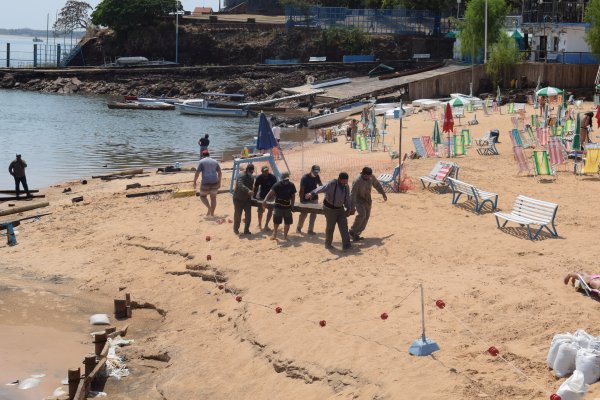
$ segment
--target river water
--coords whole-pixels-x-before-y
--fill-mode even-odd
[[[198,139],[206,133],[210,135],[210,151],[215,152],[239,150],[245,145],[253,142],[258,130],[258,118],[233,118],[190,116],[180,114],[176,111],[109,110],[106,105],[107,98],[100,96],[50,94],[15,90],[0,90],[0,172],[0,188],[13,188],[14,182],[6,169],[17,153],[21,153],[24,160],[28,163],[27,177],[30,188],[41,188],[57,182],[130,168],[172,165],[176,162],[189,163],[197,161],[199,152]],[[283,140],[302,140],[304,136],[300,135]]]

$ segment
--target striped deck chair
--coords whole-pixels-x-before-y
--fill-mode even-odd
[[[436,157],[432,141],[432,138],[429,136],[422,136],[421,139],[422,144],[425,150],[428,157]]]
[[[599,171],[600,157],[600,148],[587,148],[585,154],[584,163],[583,167],[579,173],[579,175],[598,175]]]
[[[512,129],[509,136],[514,147],[515,146],[519,146],[523,147],[523,142],[519,132],[518,129]]]
[[[540,126],[540,123],[538,115],[534,114],[532,114],[531,117],[531,126],[536,128]]]
[[[466,111],[469,112],[474,112],[474,106],[472,102],[469,102],[466,106]]]
[[[559,165],[566,165],[567,159],[567,155],[565,150],[559,138],[554,137],[549,139],[548,146],[548,151],[550,162],[552,167]]]
[[[465,146],[465,142],[463,134],[462,133],[460,134],[455,134],[454,137],[454,156],[459,156],[466,155]]]
[[[364,135],[360,134],[357,134],[357,142],[356,140],[357,145],[357,149],[358,149],[361,151],[367,151],[368,149],[367,141]]]
[[[421,157],[425,158],[427,157],[427,153],[421,141],[421,138],[419,137],[414,137],[413,139],[412,137],[413,145],[414,143],[416,153]]]
[[[594,105],[596,108],[599,104],[600,106],[600,96],[598,95],[594,95],[593,99],[594,101]]]
[[[514,157],[516,162],[517,162],[519,170],[518,173],[524,173],[527,175],[531,175],[531,171],[528,163],[526,159],[524,154],[523,147],[519,146],[513,146]]]
[[[564,125],[555,125],[551,127],[551,131],[550,133],[552,137],[561,137],[564,135],[564,131],[565,129]]]
[[[533,155],[534,173],[538,180],[539,181],[546,179],[556,179],[556,175],[554,169],[551,167],[547,151],[543,150],[539,151],[533,151]]]
[[[525,139],[523,142],[523,147],[526,148],[535,148],[537,145],[537,140],[536,136],[533,132],[531,125],[527,125],[525,130],[526,136],[525,134]]]
[[[431,120],[436,120],[438,119],[438,115],[437,108],[432,108],[428,110],[429,114]]]
[[[509,102],[507,106],[507,112],[510,114],[514,114],[515,112],[515,103],[513,102]]]
[[[511,121],[513,125],[513,129],[518,129],[519,118],[516,116],[511,116]]]
[[[574,133],[575,129],[575,124],[573,120],[569,118],[565,122],[565,127],[564,129],[566,133]]]
[[[547,144],[549,140],[550,134],[550,128],[546,127],[547,128],[537,128],[536,132],[537,136],[537,141],[539,145],[545,147]]]
[[[463,134],[464,142],[466,147],[470,147],[472,145],[471,141],[471,137],[470,130],[466,128],[463,128],[461,132],[462,136]]]

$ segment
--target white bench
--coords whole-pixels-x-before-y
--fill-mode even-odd
[[[475,211],[479,213],[486,202],[490,202],[493,211],[497,208],[498,194],[482,190],[469,183],[463,182],[457,179],[449,177],[448,180],[449,181],[453,196],[452,200],[452,204],[457,204],[458,201],[462,194],[466,194],[469,200],[473,198],[475,202]]]
[[[521,195],[519,195],[516,200],[510,213],[506,213],[498,212],[494,213],[497,222],[498,228],[502,228],[510,221],[514,222],[522,226],[527,226],[529,236],[531,240],[535,240],[545,227],[554,238],[558,236],[555,226],[554,221],[558,207],[557,204],[544,201],[538,200]],[[536,225],[540,227],[538,231],[533,236],[531,230],[530,225]],[[505,223],[501,226],[499,220],[504,219]]]
[[[424,190],[432,185],[431,184],[443,186],[447,186],[447,178],[450,177],[458,178],[459,167],[457,164],[450,162],[438,161],[432,169],[428,175],[420,177]]]

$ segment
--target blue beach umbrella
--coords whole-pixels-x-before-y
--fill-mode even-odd
[[[256,150],[269,150],[278,146],[278,144],[273,134],[271,126],[264,113],[260,113],[259,120],[258,132],[256,146]]]

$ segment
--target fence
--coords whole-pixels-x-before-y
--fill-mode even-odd
[[[69,59],[73,50],[77,48],[77,45],[61,44],[50,45],[46,44],[32,44],[29,51],[26,46],[14,46],[7,42],[5,46],[0,47],[0,67],[13,68],[26,68],[49,67],[54,67],[63,66],[63,61]]]
[[[543,50],[531,50],[527,51],[521,51],[521,53],[525,62],[543,62],[550,63],[573,64],[598,64],[598,59],[590,52],[545,51]]]
[[[408,10],[403,8],[385,9],[351,9],[343,7],[322,7],[316,6],[305,8],[287,6],[284,11],[289,24],[292,25],[316,27],[324,29],[335,27],[348,28],[358,28],[368,33],[381,34],[428,35],[441,35],[447,33],[450,29],[450,24],[447,18],[443,18],[438,14],[430,11],[414,10]]]

